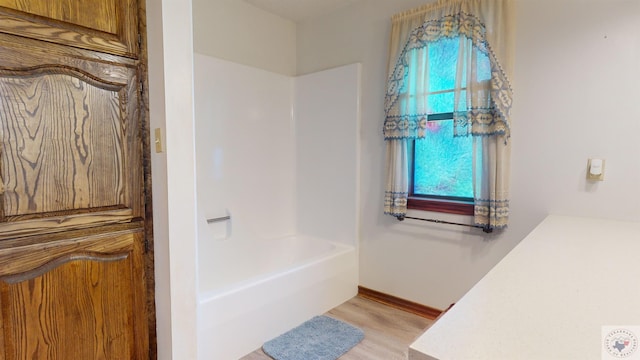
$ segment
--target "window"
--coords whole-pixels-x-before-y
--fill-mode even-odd
[[[507,227],[509,217],[510,128],[513,97],[509,76],[513,71],[513,0],[440,0],[393,16],[388,59],[388,74],[384,106],[385,114],[383,133],[386,149],[383,212],[400,220],[406,217],[408,208],[473,214],[473,224],[491,229]]]
[[[425,137],[410,142],[410,176],[408,208],[468,215],[472,215],[474,211],[473,206],[474,191],[473,186],[473,136],[454,136],[454,113],[457,109],[466,110],[466,92],[467,76],[474,76],[474,83],[489,82],[491,75],[489,57],[475,50],[475,69],[469,70],[466,63],[458,64],[469,60],[460,55],[460,38],[444,38],[436,42],[429,43],[428,49],[411,57],[408,89],[427,88],[425,93],[409,93],[406,101],[426,104],[427,122]],[[412,82],[426,81],[426,86],[411,86]]]

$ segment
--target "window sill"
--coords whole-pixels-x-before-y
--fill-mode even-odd
[[[409,197],[407,205],[407,209],[416,210],[437,212],[464,215],[474,215],[474,204],[469,202],[463,202],[447,200],[442,200],[428,199],[416,197]]]

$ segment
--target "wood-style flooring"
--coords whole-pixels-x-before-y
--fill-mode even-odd
[[[364,331],[365,337],[361,342],[340,358],[340,360],[407,360],[408,346],[431,325],[434,321],[357,296],[331,310],[326,314],[335,318],[356,326]],[[270,360],[271,358],[260,349],[258,349],[239,360]]]

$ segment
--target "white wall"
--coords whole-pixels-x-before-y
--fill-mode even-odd
[[[588,0],[521,1],[517,3],[516,68],[514,87],[511,225],[505,232],[489,236],[475,230],[407,221],[401,223],[383,214],[384,145],[382,138],[383,107],[387,52],[391,14],[426,3],[422,0],[385,1],[370,0],[352,5],[339,12],[299,23],[297,36],[298,72],[303,74],[354,62],[363,63],[362,123],[361,242],[361,285],[434,307],[444,308],[457,300],[529,232],[547,213],[600,217],[640,221],[640,162],[637,157],[640,152],[640,109],[636,106],[638,94],[633,88],[640,80],[640,33],[637,29],[640,19],[640,3],[636,0]],[[605,181],[597,184],[585,183],[587,157],[600,156],[607,159]],[[469,219],[433,214],[440,218],[468,221]]]
[[[516,79],[518,101],[517,116],[521,119],[514,128],[519,141],[514,143],[515,159],[519,164],[514,173],[514,182],[531,207],[557,214],[599,217],[627,220],[640,220],[639,186],[640,180],[640,144],[637,140],[640,130],[640,109],[637,105],[639,93],[637,87],[640,80],[640,2],[636,0],[564,2],[547,1],[544,5],[531,1],[522,3],[519,8],[520,31],[517,52],[518,75]],[[585,172],[588,157],[602,157],[606,159],[605,181],[601,183],[587,182]],[[536,178],[535,173],[545,175]]]
[[[193,0],[194,29],[194,48],[196,52],[226,60],[259,68],[278,73],[293,76],[296,72],[296,26],[294,22],[269,13],[240,0]]]
[[[193,59],[191,16],[191,0],[147,1],[148,42],[151,128],[161,128],[165,135],[165,153],[152,153],[151,159],[152,165],[156,301],[158,359],[196,359],[196,278],[195,167],[193,113]]]
[[[296,200],[297,232],[344,243],[353,246],[358,246],[359,231],[360,143],[359,139],[360,127],[360,64],[353,64],[295,78],[295,109],[296,175],[297,183]]]
[[[171,338],[171,292],[168,280],[170,276],[169,257],[168,221],[167,200],[167,166],[165,152],[151,157],[152,178],[154,241],[155,293],[157,345],[158,359],[162,360],[171,358],[172,345]],[[148,66],[149,73],[150,123],[150,129],[160,128],[166,131],[164,105],[164,72],[162,26],[162,4],[158,2],[148,2],[147,7],[147,24],[148,54],[153,56],[149,59]]]
[[[242,241],[254,241],[285,236],[295,233],[294,126],[292,117],[293,99],[293,78],[200,54],[195,54],[195,97],[197,169],[199,209],[198,218],[201,245],[205,248],[207,244],[219,240]],[[206,225],[206,219],[221,217],[227,214],[232,217],[230,222]],[[200,251],[200,255],[206,258],[206,251]]]

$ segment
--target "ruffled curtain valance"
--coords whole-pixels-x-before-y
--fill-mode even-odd
[[[385,213],[397,216],[405,216],[407,207],[409,177],[408,164],[408,140],[424,137],[430,110],[427,96],[415,96],[428,93],[428,69],[415,60],[428,58],[428,44],[444,39],[460,39],[457,80],[453,113],[454,129],[452,136],[474,136],[474,196],[476,224],[493,228],[505,227],[508,220],[508,191],[509,185],[510,133],[512,94],[510,82],[513,66],[513,13],[511,0],[441,0],[393,17],[389,61],[387,90],[385,100],[385,110],[384,137],[387,144],[387,186],[385,194]],[[480,55],[489,58],[491,78],[481,82],[475,75]]]

